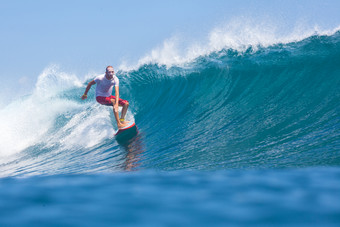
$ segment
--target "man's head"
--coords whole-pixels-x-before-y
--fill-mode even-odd
[[[114,74],[114,70],[112,66],[107,66],[106,69],[106,76],[108,79],[112,79]]]

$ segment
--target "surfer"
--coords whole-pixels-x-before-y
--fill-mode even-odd
[[[113,106],[113,112],[119,129],[125,127],[129,122],[125,121],[125,117],[129,104],[128,100],[119,99],[119,80],[115,74],[112,66],[107,66],[105,74],[97,76],[95,79],[89,82],[84,93],[81,98],[83,100],[87,99],[87,94],[90,89],[92,85],[97,84],[96,89],[96,101],[102,105]],[[118,106],[122,106],[121,118],[119,118]],[[115,87],[115,96],[112,96],[113,87]]]

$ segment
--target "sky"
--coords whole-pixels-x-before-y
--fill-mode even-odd
[[[45,68],[52,64],[56,64],[65,72],[74,74],[79,78],[84,78],[88,75],[104,71],[105,66],[112,65],[116,68],[123,64],[132,65],[155,49],[161,47],[165,41],[174,37],[180,37],[183,43],[199,42],[204,46],[204,41],[214,29],[221,27],[236,19],[244,18],[257,22],[274,23],[278,27],[277,32],[287,32],[296,30],[297,25],[312,28],[316,26],[321,29],[334,29],[340,27],[340,0],[161,0],[91,0],[0,0],[0,75],[2,87],[0,105],[23,95],[28,94],[33,90],[39,76]]]

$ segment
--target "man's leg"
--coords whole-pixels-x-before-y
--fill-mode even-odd
[[[125,119],[125,118],[127,111],[127,110],[129,106],[129,102],[126,102],[123,106],[122,112],[121,115],[121,119]]]
[[[126,123],[124,123],[120,122],[119,117],[119,112],[118,108],[116,111],[114,107],[115,101],[115,99],[111,99],[111,101],[113,105],[113,112],[117,123],[117,127],[120,128],[122,128],[126,126]]]

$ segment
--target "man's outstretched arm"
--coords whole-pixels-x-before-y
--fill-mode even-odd
[[[86,99],[87,98],[87,94],[93,84],[94,85],[96,82],[93,80],[89,82],[84,93],[81,98],[82,98],[82,100]]]

